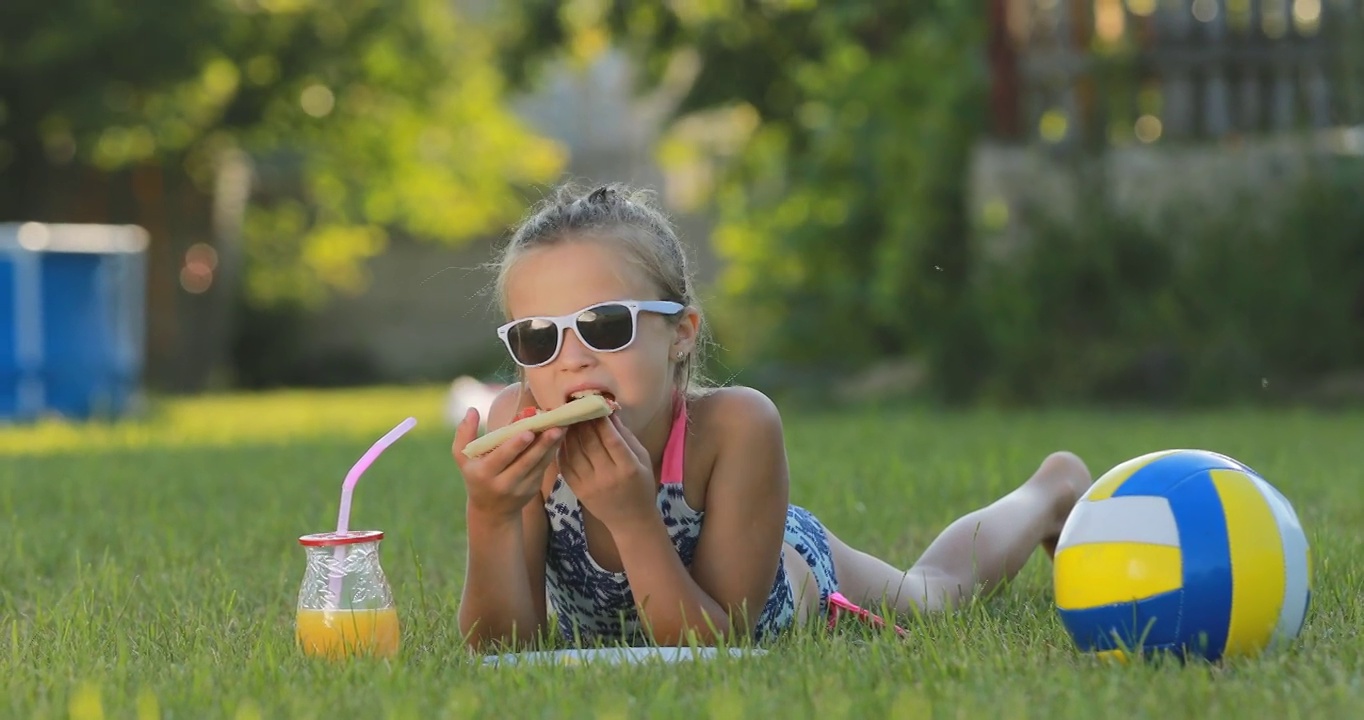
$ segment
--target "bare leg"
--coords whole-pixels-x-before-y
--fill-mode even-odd
[[[783,560],[788,582],[792,588],[795,607],[795,624],[803,625],[818,606],[820,598],[820,590],[810,566],[795,548],[788,544],[782,544]]]
[[[953,522],[941,533],[909,571],[899,570],[882,560],[851,547],[829,533],[840,590],[853,602],[872,610],[883,603],[904,614],[946,609],[972,598],[982,589],[991,589],[1013,578],[1040,545],[1050,554],[1070,510],[1093,481],[1084,463],[1072,453],[1060,452],[1048,456],[1031,478],[1002,498]]]

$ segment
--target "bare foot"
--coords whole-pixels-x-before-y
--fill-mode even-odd
[[[1093,479],[1087,467],[1079,457],[1072,453],[1063,451],[1050,454],[1041,464],[1036,472],[1025,484],[1043,491],[1054,501],[1053,529],[1044,535],[1041,545],[1048,556],[1053,558],[1060,533],[1073,507],[1093,483]]]

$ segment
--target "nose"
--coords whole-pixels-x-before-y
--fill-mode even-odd
[[[573,329],[565,329],[558,361],[570,368],[578,368],[586,366],[595,360],[595,352],[584,344]]]

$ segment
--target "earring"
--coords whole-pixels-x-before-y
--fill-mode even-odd
[[[676,357],[678,360],[682,360],[685,356],[685,352],[681,351],[677,352]]]

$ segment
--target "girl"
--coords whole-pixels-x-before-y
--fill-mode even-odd
[[[474,649],[535,643],[547,626],[547,600],[553,604],[563,636],[568,640],[711,644],[765,638],[813,617],[827,618],[842,608],[866,616],[856,605],[885,604],[901,614],[950,608],[1013,577],[1039,544],[1050,554],[1063,522],[1092,479],[1082,461],[1067,452],[1050,455],[1031,478],[997,501],[952,523],[907,572],[845,544],[805,509],[789,503],[789,480],[779,412],[765,395],[744,387],[704,388],[694,374],[705,331],[682,245],[670,223],[643,193],[609,184],[584,194],[566,186],[539,207],[512,236],[498,266],[496,292],[508,322],[497,331],[522,379],[502,391],[489,408],[488,430],[507,424],[526,408],[554,409],[582,392],[601,393],[621,406],[609,417],[512,439],[490,453],[470,459],[460,451],[479,434],[480,414],[471,408],[457,429],[452,450],[467,487],[468,568],[458,616],[461,631]]]

